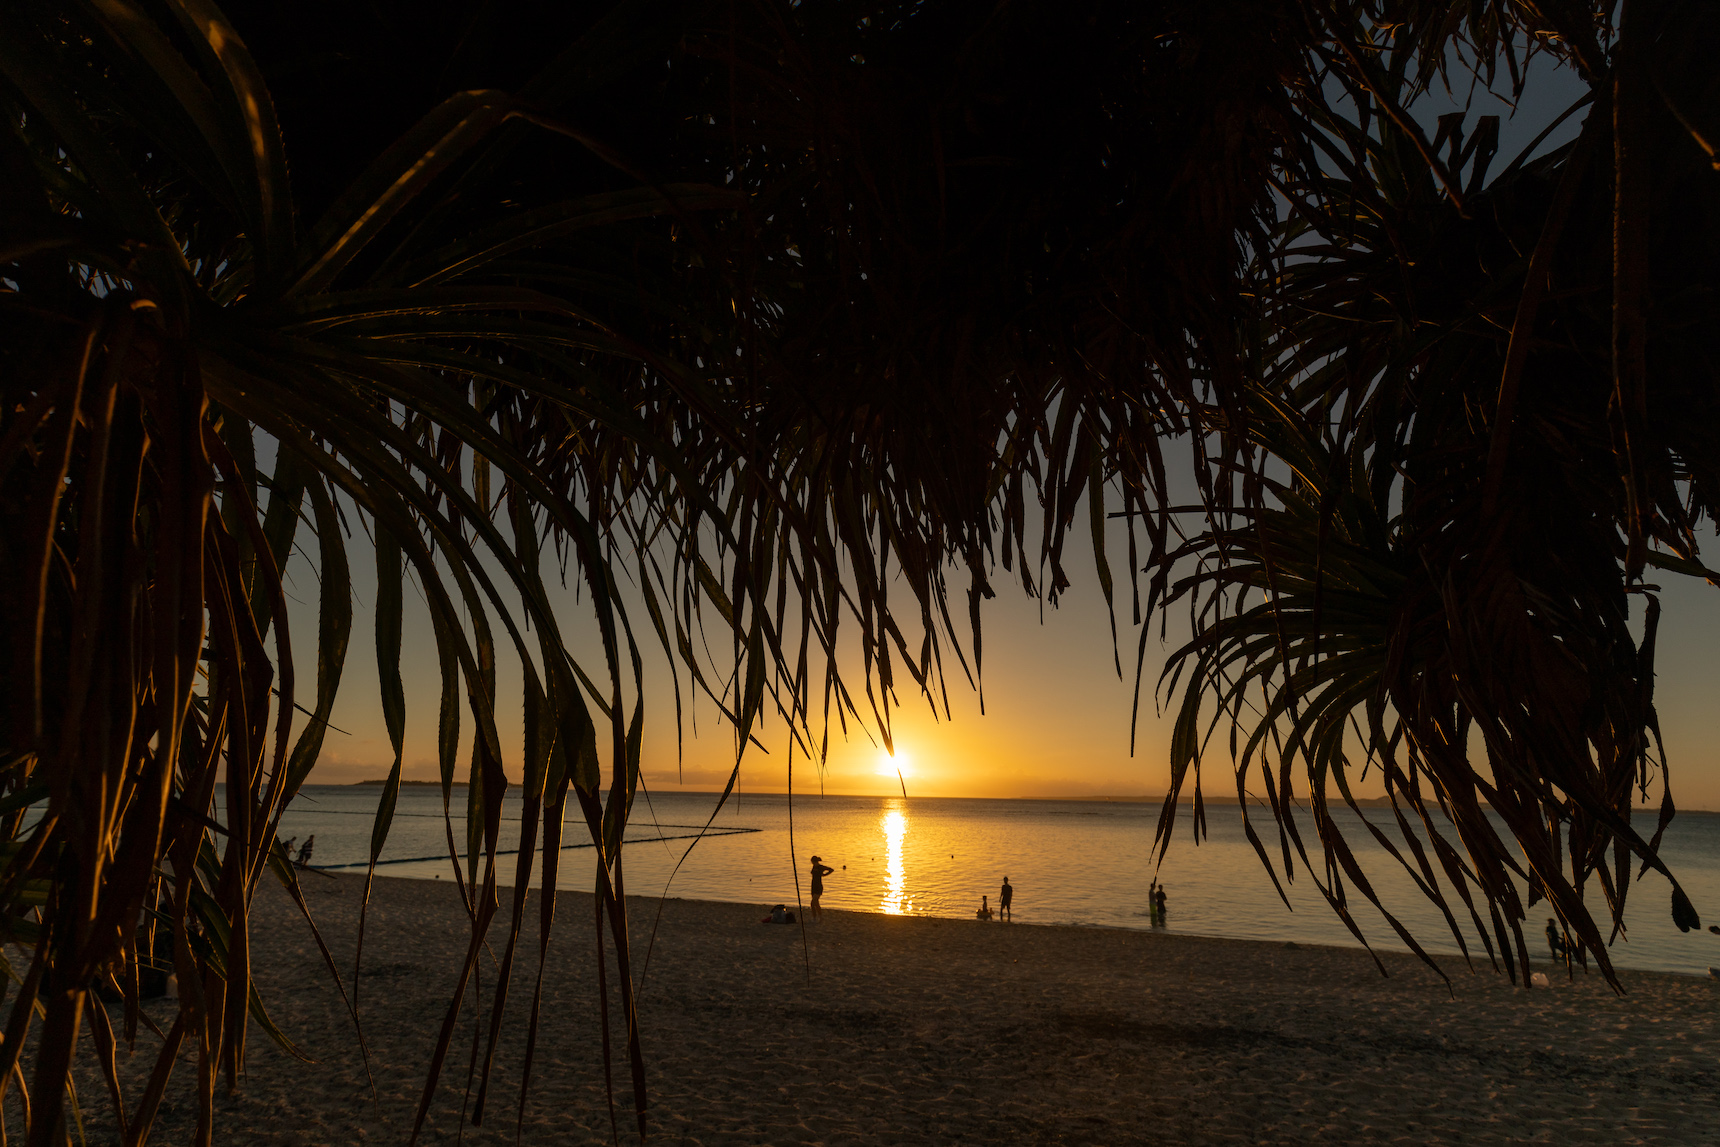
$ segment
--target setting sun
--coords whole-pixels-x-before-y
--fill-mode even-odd
[[[877,760],[876,773],[881,776],[896,777],[899,773],[901,777],[912,775],[909,756],[904,752],[898,751],[894,757],[888,751],[880,751]]]

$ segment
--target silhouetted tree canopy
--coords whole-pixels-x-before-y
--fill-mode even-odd
[[[128,1100],[110,1069],[116,1031],[94,988],[123,997],[123,1038],[136,1039],[138,975],[165,929],[183,996],[160,1063],[194,1040],[205,1142],[217,1071],[237,1080],[249,1013],[289,1049],[251,988],[246,914],[265,868],[298,894],[274,829],[316,761],[352,635],[347,542],[375,553],[381,703],[396,757],[371,846],[380,855],[398,789],[406,703],[399,667],[405,577],[424,591],[442,667],[438,751],[446,807],[457,776],[470,779],[462,887],[475,926],[419,1109],[427,1113],[470,974],[496,919],[500,796],[516,777],[526,812],[472,1118],[480,1122],[541,834],[542,958],[570,796],[596,847],[595,882],[623,995],[639,1128],[645,1130],[645,1064],[632,1012],[621,847],[646,726],[665,728],[666,699],[644,697],[641,646],[655,642],[677,668],[676,687],[712,697],[746,744],[768,704],[814,760],[854,720],[888,733],[892,708],[981,682],[984,602],[1009,583],[1056,601],[1077,544],[1114,612],[1126,594],[1116,669],[1141,675],[1155,620],[1186,609],[1194,632],[1150,688],[1178,708],[1160,842],[1216,769],[1267,803],[1275,844],[1247,829],[1274,881],[1303,870],[1352,929],[1355,898],[1379,902],[1331,810],[1376,775],[1392,802],[1366,828],[1444,911],[1456,944],[1527,975],[1522,920],[1541,898],[1606,972],[1635,866],[1664,870],[1656,845],[1674,811],[1652,703],[1660,576],[1715,578],[1697,548],[1720,503],[1720,409],[1710,342],[1720,284],[1720,11],[1710,4],[1641,0],[1603,10],[1571,0],[1051,3],[234,3],[205,0],[21,0],[0,10],[0,564],[2,928],[30,956],[0,1051],[0,1081],[32,1059],[30,1143],[53,1137],[79,1026],[93,1030],[130,1143],[146,1138],[167,1078]],[[1497,118],[1422,112],[1473,77],[1516,99],[1550,75],[1582,82],[1570,142],[1500,155]],[[296,542],[313,542],[321,581],[314,672],[295,674],[279,571]],[[524,705],[523,760],[506,761],[493,714]],[[577,583],[588,617],[558,616],[545,577]],[[525,666],[521,696],[498,697],[497,656]],[[1635,793],[1663,795],[1652,831],[1631,819]],[[1106,545],[1107,514],[1128,525],[1127,554]],[[603,651],[591,665],[569,652],[575,628]],[[1671,872],[1675,926],[1698,918]],[[630,578],[645,607],[630,617],[618,587]]]

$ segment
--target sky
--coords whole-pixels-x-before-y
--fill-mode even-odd
[[[1016,797],[1139,795],[1164,791],[1164,769],[1157,766],[1167,734],[1148,697],[1142,713],[1143,750],[1134,760],[1128,755],[1134,640],[1124,629],[1126,680],[1116,674],[1105,607],[1090,569],[1076,556],[1069,574],[1078,584],[1060,609],[1041,609],[1013,583],[1003,582],[985,614],[985,712],[950,657],[949,719],[935,718],[910,681],[897,686],[902,707],[892,715],[897,755],[887,775],[881,774],[882,743],[851,722],[847,739],[833,727],[828,760],[821,771],[797,753],[795,791],[898,794],[905,783],[910,795]],[[688,707],[678,743],[669,661],[657,645],[638,597],[627,595],[646,664],[646,732],[641,764],[648,787],[667,789],[720,790],[734,765],[734,735],[710,701],[693,699],[682,671],[682,700]],[[348,543],[354,578],[354,630],[339,702],[312,783],[347,783],[386,776],[393,755],[381,720],[372,630],[375,580],[367,543],[361,538]],[[421,598],[409,587],[402,665],[407,689],[408,729],[402,776],[425,781],[437,777],[435,729],[439,692],[435,646]],[[304,693],[313,685],[317,577],[303,550],[314,552],[315,540],[305,537],[286,574],[296,609],[292,634]],[[747,791],[783,791],[789,785],[784,723],[770,716],[759,733],[744,758],[739,784]],[[517,777],[520,728],[518,663],[504,657],[500,672],[500,721],[512,776]],[[551,589],[569,644],[596,677],[602,664],[590,642],[590,611],[572,595]],[[1092,552],[1085,536],[1068,543],[1074,556]],[[712,632],[713,647],[726,646],[727,632]],[[858,665],[848,656],[843,665],[858,683]],[[1149,678],[1162,657],[1148,655]]]
[[[1078,556],[1091,552],[1084,536],[1068,542],[1070,591],[1055,610],[1027,597],[1015,583],[1003,582],[985,614],[985,712],[952,663],[949,720],[934,717],[908,681],[894,723],[897,752],[893,762],[864,730],[832,731],[829,756],[821,769],[797,758],[791,779],[795,791],[855,794],[1022,798],[1160,795],[1167,788],[1170,721],[1160,713],[1153,687],[1167,655],[1187,632],[1173,623],[1168,643],[1149,638],[1135,747],[1130,751],[1134,653],[1139,631],[1128,627],[1126,587],[1119,585],[1123,675],[1114,666],[1109,622],[1092,566]],[[1683,808],[1720,810],[1720,750],[1713,733],[1720,710],[1712,651],[1720,647],[1720,589],[1665,575],[1656,694],[1677,801]],[[385,777],[393,757],[381,721],[371,629],[374,583],[368,547],[360,537],[349,546],[354,569],[355,629],[341,696],[312,783],[348,783]],[[733,735],[708,702],[694,703],[678,737],[666,657],[651,643],[644,648],[648,666],[643,770],[646,786],[659,791],[721,789],[734,765]],[[1499,170],[1583,91],[1574,79],[1531,72],[1531,98],[1516,110],[1484,91],[1439,93],[1416,109],[1431,136],[1437,114],[1469,104],[1471,113],[1503,115]],[[424,609],[409,589],[404,659],[409,721],[403,773],[407,779],[435,779],[436,653]],[[288,565],[289,593],[298,603],[293,629],[306,704],[313,689],[316,573],[301,553]],[[783,723],[772,719],[757,735],[769,754],[751,747],[741,762],[741,790],[783,792],[791,782]],[[519,776],[518,668],[503,662],[501,723],[511,776]],[[590,642],[589,611],[565,594],[560,612],[571,643]],[[1209,763],[1208,792],[1234,793],[1222,754]],[[1569,140],[1581,121],[1578,114],[1550,137],[1543,148]],[[634,603],[638,630],[650,633],[643,610]],[[1108,547],[1113,556],[1123,552],[1119,536]]]
[[[985,713],[957,671],[949,680],[950,719],[934,716],[909,682],[893,724],[900,779],[878,741],[851,724],[847,738],[833,728],[828,758],[822,771],[797,754],[791,781],[795,792],[942,797],[1040,798],[1162,795],[1167,786],[1170,721],[1155,702],[1154,686],[1167,656],[1187,635],[1186,623],[1173,614],[1164,643],[1155,629],[1149,638],[1136,747],[1130,752],[1134,652],[1140,631],[1128,626],[1126,587],[1119,583],[1123,676],[1115,670],[1107,615],[1084,535],[1069,539],[1066,566],[1072,585],[1059,608],[1041,607],[1012,583],[1001,583],[985,614]],[[1719,673],[1711,651],[1720,648],[1720,589],[1664,575],[1656,695],[1679,807],[1720,811]],[[354,576],[354,632],[339,702],[312,783],[352,783],[386,776],[392,757],[380,714],[373,639],[374,576],[367,544],[360,537],[349,544]],[[651,640],[641,645],[646,661],[646,716],[642,766],[646,786],[657,791],[720,791],[734,764],[733,733],[708,701],[691,703],[678,741],[667,659]],[[409,587],[403,661],[409,721],[402,775],[407,779],[437,779],[435,732],[439,690],[434,642],[421,598]],[[303,552],[288,564],[288,591],[297,605],[292,633],[306,704],[314,668],[316,574]],[[764,749],[749,747],[738,782],[741,791],[782,792],[791,784],[783,722],[769,718],[757,735]],[[502,659],[499,718],[510,777],[519,778],[520,709],[518,664]],[[557,610],[571,645],[589,647],[589,609],[562,593]],[[1208,760],[1207,793],[1235,793],[1222,750]],[[649,634],[643,608],[634,603],[635,628]],[[1364,781],[1358,792],[1377,796],[1378,786]],[[1109,552],[1126,552],[1114,537]]]

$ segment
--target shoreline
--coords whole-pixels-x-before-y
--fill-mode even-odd
[[[1259,944],[1269,948],[1283,943],[1292,948],[1359,953],[1371,959],[1370,952],[1407,958],[1424,967],[1419,958],[1406,947],[1387,946],[1398,941],[1395,935],[1383,935],[1372,949],[1357,943],[1330,943],[1310,940],[1278,941],[1161,927],[1030,919],[1010,922],[991,921],[1003,927],[1064,928],[1082,931],[1100,930],[1121,933],[1184,938],[1228,943]],[[1472,952],[1469,957],[1446,940],[1445,944],[1424,944],[1424,949],[1449,976],[1468,974],[1472,963],[1475,974],[1493,973],[1484,951]],[[654,907],[659,901],[751,908],[756,901],[671,896],[667,897],[629,893],[628,901]],[[943,916],[917,912],[896,914],[844,908],[827,908],[826,912],[860,916],[925,920],[953,923],[984,923],[967,916]],[[1615,969],[1621,973],[1674,976],[1704,982],[1715,979],[1711,973],[1647,967],[1615,962]],[[1536,955],[1538,935],[1533,928],[1525,928],[1525,941],[1531,946],[1531,970],[1565,975],[1564,964]],[[384,869],[394,863],[417,863],[417,861],[379,862],[376,878],[435,885],[454,882],[435,877],[390,875]],[[329,876],[362,875],[365,865],[311,866],[316,874]],[[503,914],[509,909],[512,880],[498,863],[498,896]],[[1592,966],[1586,971],[1578,964],[1574,974],[1601,977],[1598,968]],[[576,890],[562,889],[558,895],[580,894]],[[536,897],[540,890],[534,885],[531,896]],[[803,906],[789,906],[797,914]],[[1716,948],[1715,957],[1720,961],[1720,948]],[[1505,977],[1501,960],[1499,975]]]
[[[1449,969],[1450,989],[1412,956],[1381,952],[1388,979],[1363,949],[1237,940],[1094,926],[990,923],[827,910],[824,922],[802,928],[760,925],[755,905],[665,899],[628,898],[654,1141],[678,1144],[1137,1143],[1149,1137],[1180,1143],[1516,1142],[1707,1143],[1720,1121],[1720,1015],[1713,984],[1675,973],[1623,971],[1624,998],[1593,974],[1527,992],[1490,972]],[[358,993],[378,1094],[374,1106],[350,1024],[309,933],[278,886],[261,886],[251,933],[259,991],[273,1018],[320,1063],[307,1068],[273,1046],[253,1023],[243,1088],[217,1097],[217,1141],[301,1147],[408,1139],[430,1049],[470,932],[450,882],[377,878]],[[521,1143],[609,1143],[590,894],[561,892],[544,980],[542,1019]],[[529,898],[486,1122],[463,1130],[468,1143],[514,1143],[526,1021],[537,970],[538,895]],[[485,1031],[508,908],[506,896],[481,967],[485,1008],[465,1008],[421,1143],[456,1141],[474,1031]],[[306,881],[306,896],[350,989],[354,932],[362,875]],[[194,1059],[176,1069],[154,1141],[188,1141]],[[105,1089],[94,1074],[79,1080],[94,1143],[107,1133]],[[613,1062],[621,1140],[634,1143],[624,1051]],[[148,1035],[120,1071],[133,1097],[153,1059]],[[174,1005],[147,1004],[159,1022]]]

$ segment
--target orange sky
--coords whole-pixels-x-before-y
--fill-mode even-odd
[[[1106,612],[1091,570],[1078,558],[1067,563],[1075,584],[1060,610],[1046,610],[1042,625],[1036,603],[1002,587],[985,612],[986,716],[958,673],[949,683],[952,721],[934,720],[918,696],[904,691],[895,731],[910,796],[1038,797],[1161,794],[1166,787],[1169,720],[1158,717],[1150,692],[1167,649],[1151,641],[1137,753],[1128,754],[1134,635],[1122,617],[1126,681],[1113,668]],[[1720,590],[1667,577],[1661,630],[1657,698],[1673,771],[1675,797],[1682,808],[1720,810],[1720,757],[1711,734],[1717,718],[1712,650],[1720,648]],[[386,776],[390,755],[378,708],[370,613],[373,582],[368,551],[361,539],[352,544],[356,601],[354,634],[341,696],[332,724],[347,734],[329,734],[313,783],[345,783]],[[677,764],[673,696],[659,651],[648,677],[644,770],[648,786],[660,790],[719,790],[733,762],[732,735],[707,701],[686,722],[685,758]],[[409,590],[405,657],[409,730],[403,774],[410,779],[435,779],[435,717],[438,694],[434,643],[413,592]],[[879,775],[880,747],[852,726],[846,742],[833,731],[829,762],[821,779],[804,759],[796,760],[795,789],[847,794],[900,792],[895,775]],[[303,558],[289,565],[293,595],[301,604],[294,629],[303,692],[310,693],[314,668],[315,578]],[[745,791],[782,791],[787,781],[783,726],[771,720],[758,735],[771,754],[748,750],[739,782]],[[517,670],[501,672],[501,720],[511,773],[517,776],[519,727]],[[1206,792],[1229,795],[1235,791],[1222,748],[1209,762]],[[568,597],[568,626],[586,616]],[[1085,538],[1070,539],[1071,555],[1087,553]]]
[[[990,603],[986,617],[986,715],[981,716],[977,696],[959,675],[949,682],[952,720],[934,719],[923,699],[909,690],[898,693],[904,705],[894,715],[895,738],[911,796],[1077,796],[1159,793],[1165,788],[1164,736],[1150,700],[1142,715],[1142,754],[1129,759],[1129,712],[1132,684],[1115,676],[1102,598],[1071,602],[1039,624],[1037,606],[1017,592]],[[643,765],[647,784],[654,788],[721,789],[733,765],[733,734],[708,700],[695,704],[684,724],[684,756],[677,760],[673,694],[661,652],[648,647],[647,720]],[[391,756],[378,707],[366,570],[355,569],[355,628],[340,700],[331,723],[348,735],[330,734],[312,782],[339,783],[385,776]],[[409,615],[403,669],[407,680],[409,727],[403,775],[426,780],[436,777],[434,725],[438,695],[433,641],[425,624],[414,626]],[[828,764],[822,777],[797,753],[794,787],[841,793],[900,792],[897,777],[878,775],[882,746],[851,721],[847,739],[833,726]],[[783,723],[772,718],[757,735],[770,754],[751,748],[743,761],[740,785],[749,791],[780,791],[787,785],[787,748]],[[505,741],[518,744],[517,670],[501,672],[502,723]],[[305,673],[314,636],[314,596],[294,627]]]
[[[1123,630],[1125,681],[1113,669],[1108,623],[1079,529],[1067,545],[1073,590],[1060,610],[1046,610],[1043,626],[1037,604],[1002,586],[986,612],[986,717],[958,675],[950,683],[951,722],[933,721],[919,698],[904,693],[896,727],[910,795],[1022,797],[1160,794],[1167,784],[1166,749],[1170,722],[1158,719],[1150,692],[1166,651],[1155,639],[1148,648],[1147,682],[1136,754],[1128,753],[1135,632]],[[1720,811],[1720,754],[1715,744],[1717,674],[1712,651],[1720,648],[1720,590],[1666,575],[1656,694],[1680,807]],[[333,723],[350,735],[330,734],[313,782],[340,783],[385,776],[391,757],[379,715],[369,605],[373,592],[369,551],[361,539],[351,545],[358,609],[343,690]],[[644,761],[647,784],[657,788],[719,789],[732,765],[732,738],[705,703],[686,726],[685,758],[677,764],[672,695],[659,652],[649,681]],[[422,612],[408,619],[405,656],[409,721],[405,775],[417,779],[434,778],[434,726],[438,692],[434,644]],[[1525,145],[1581,91],[1575,78],[1543,75],[1517,113],[1485,93],[1434,94],[1416,108],[1432,131],[1433,117],[1474,97],[1474,111],[1505,114],[1501,144],[1506,155]],[[879,748],[856,729],[849,740],[834,739],[822,783],[828,792],[880,794],[899,790],[897,780],[877,773]],[[289,563],[290,593],[300,604],[293,629],[304,695],[313,690],[316,577],[302,557]],[[782,790],[787,780],[781,723],[771,722],[760,736],[772,754],[748,751],[740,778],[744,790]],[[518,717],[517,676],[502,669],[502,726],[517,771]],[[1206,780],[1209,793],[1234,792],[1221,752]],[[796,790],[814,788],[819,780],[803,760],[796,768]],[[1551,147],[1575,132],[1580,117],[1573,117],[1542,146]],[[586,616],[569,598],[569,633]],[[1110,553],[1125,553],[1119,536]],[[314,552],[314,538],[300,543]]]

